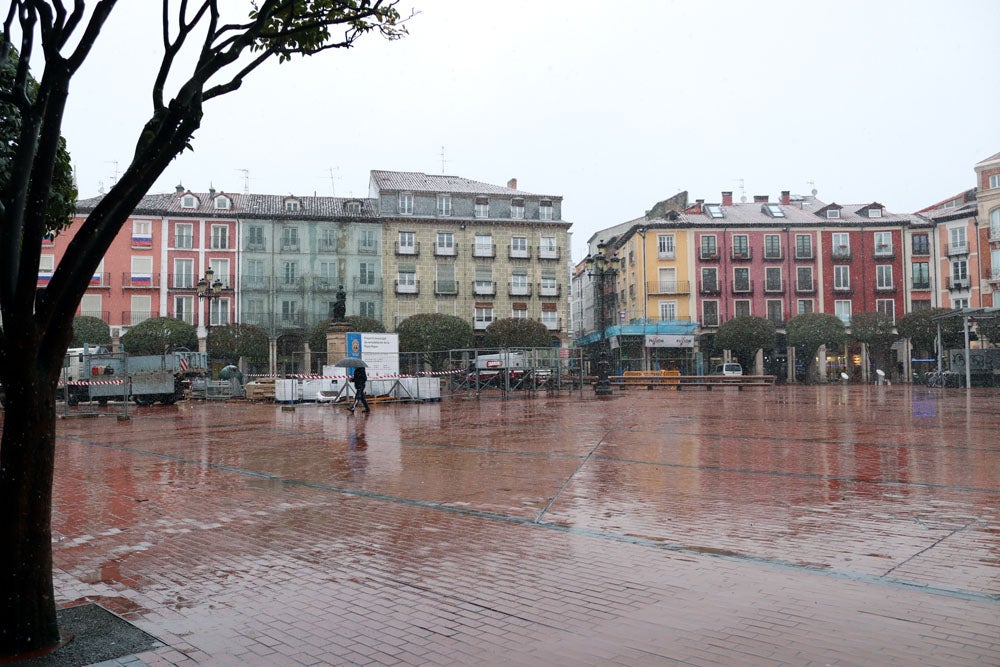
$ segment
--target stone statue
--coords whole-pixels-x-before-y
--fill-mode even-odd
[[[342,321],[345,319],[346,309],[346,294],[343,285],[339,285],[336,294],[336,299],[333,305],[333,321]]]

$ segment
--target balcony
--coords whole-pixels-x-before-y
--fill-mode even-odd
[[[796,250],[793,258],[797,261],[811,261],[815,260],[815,254],[811,248],[807,250]]]
[[[245,250],[249,252],[254,252],[265,251],[267,246],[262,242],[255,242],[247,241],[245,245]]]
[[[355,277],[352,282],[353,290],[355,292],[360,292],[369,293],[382,291],[382,283],[381,278],[368,276],[370,277]]]
[[[456,254],[456,249],[453,245],[449,246],[439,245],[435,245],[435,256],[450,257],[455,257],[457,253]]]
[[[323,253],[335,253],[338,249],[338,245],[336,239],[323,239],[321,238],[318,243],[318,252]]]
[[[652,281],[646,284],[647,294],[654,294],[683,295],[690,294],[690,281]]]
[[[417,241],[413,244],[402,245],[397,241],[395,244],[395,254],[398,256],[418,256],[420,251],[420,242]]]
[[[912,257],[925,257],[930,255],[929,245],[925,243],[923,244],[917,244],[913,245],[912,250]]]
[[[990,227],[988,234],[988,241],[992,243],[1000,243],[1000,228],[994,227]]]
[[[561,318],[558,318],[554,320],[548,320],[541,318],[538,320],[545,326],[547,330],[552,331],[559,331],[562,329]]]
[[[561,294],[561,286],[557,284],[553,285],[547,285],[542,282],[539,286],[539,296],[544,297],[559,297]]]
[[[298,312],[293,313],[275,313],[275,326],[280,329],[300,329],[304,327],[305,323],[305,317],[304,313]]]
[[[784,261],[784,254],[781,249],[769,251],[765,249],[763,256],[763,261]]]
[[[378,244],[367,240],[360,240],[357,245],[357,252],[360,254],[378,254]]]
[[[496,283],[492,281],[480,281],[476,280],[473,285],[473,294],[479,296],[484,296],[495,295],[496,291]]]
[[[946,256],[960,256],[969,254],[968,242],[962,242],[960,243],[948,243],[946,246]]]
[[[494,321],[491,319],[474,319],[474,331],[483,331]]]
[[[709,250],[701,249],[699,252],[699,259],[702,261],[718,261],[720,258],[719,254],[717,250]]]
[[[894,246],[886,244],[878,244],[875,248],[874,256],[876,260],[891,260],[895,258]]]
[[[269,289],[271,280],[270,276],[253,275],[243,276],[241,288],[246,291],[259,291]]]
[[[834,285],[833,292],[835,296],[849,296],[854,294],[853,289],[848,285]]]
[[[510,247],[509,250],[509,259],[530,259],[531,255],[530,253],[530,249],[526,247],[522,248]]]
[[[312,287],[315,292],[332,292],[336,291],[338,284],[335,279],[328,277],[324,277],[314,277]]]
[[[764,286],[764,292],[770,294],[784,293],[785,289],[784,280],[766,280]]]
[[[93,275],[89,284],[89,288],[110,288],[110,273],[106,272],[100,272]]]
[[[398,294],[419,294],[419,280],[407,281],[401,283],[398,279],[395,282],[395,292]]]
[[[538,249],[538,258],[541,260],[559,260],[561,257],[561,253],[559,247],[539,246]]]
[[[484,245],[474,244],[470,247],[472,248],[473,257],[478,258],[495,258],[496,254],[494,245]]]
[[[530,297],[532,293],[532,286],[529,284],[521,284],[515,285],[512,283],[509,288],[509,292],[510,296]]]
[[[153,311],[131,310],[131,311],[122,311],[121,323],[125,326],[133,326],[149,319],[159,317],[158,311]]]
[[[159,277],[157,274],[147,275],[134,274],[127,272],[122,275],[122,284],[124,288],[135,289],[159,289]]]
[[[280,248],[280,252],[299,252],[300,248],[300,243],[296,240],[294,241],[282,241]]]
[[[968,290],[970,287],[970,282],[968,277],[963,277],[959,278],[951,276],[946,277],[946,286],[948,290],[953,291]]]
[[[877,294],[895,294],[897,290],[894,284],[877,286],[875,290]]]
[[[168,285],[170,290],[195,290],[197,281],[192,274],[183,273],[181,274],[168,274]]]
[[[1000,281],[1000,267],[993,267],[990,269],[985,269],[983,275],[983,280],[990,282],[996,282]]]
[[[754,282],[751,280],[734,280],[732,284],[732,292],[740,294],[752,294],[754,290]]]
[[[717,314],[703,314],[701,325],[704,327],[719,327],[719,318]]]
[[[832,249],[831,255],[831,259],[836,262],[848,262],[852,261],[852,254],[849,246],[837,246]]]
[[[88,311],[81,311],[79,315],[85,317],[91,317],[99,319],[108,324],[110,324],[110,311]]]
[[[300,277],[280,276],[282,277],[275,278],[275,288],[280,291],[298,291],[304,289],[305,284],[305,280]]]
[[[699,293],[705,295],[717,295],[721,293],[719,282],[716,279],[711,281],[701,281],[699,288]]]
[[[458,282],[454,280],[443,280],[441,281],[435,281],[434,286],[434,291],[435,295],[453,296],[459,294]]]
[[[752,249],[747,248],[747,249],[738,251],[734,248],[731,252],[731,260],[735,262],[744,261],[751,261],[753,256]]]
[[[921,280],[919,281],[913,281],[911,284],[911,290],[930,290],[930,280]]]
[[[797,294],[814,294],[816,291],[816,287],[814,281],[810,281],[806,282],[800,281],[796,283],[795,290]]]

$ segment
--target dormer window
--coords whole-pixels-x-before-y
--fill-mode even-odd
[[[868,211],[868,218],[882,218],[882,208],[870,208]]]
[[[181,207],[187,209],[192,209],[197,208],[198,202],[197,198],[193,195],[187,194],[182,197],[181,203]]]
[[[214,205],[215,209],[223,210],[227,210],[231,208],[231,201],[228,197],[224,196],[217,196],[214,201]]]
[[[827,219],[840,219],[841,215],[839,209],[828,209],[826,212]]]
[[[284,210],[287,212],[297,212],[301,210],[301,206],[300,202],[296,199],[286,199],[284,202]]]
[[[785,217],[784,213],[779,204],[775,203],[767,203],[762,206],[761,211],[766,214],[773,218],[783,218]]]
[[[511,199],[511,219],[523,219],[525,210],[524,205],[524,199],[520,198]]]
[[[362,206],[360,202],[355,201],[351,201],[345,203],[345,210],[348,215],[360,215]]]
[[[715,204],[708,204],[704,206],[705,213],[711,218],[720,219],[724,217],[723,211],[721,205]]]

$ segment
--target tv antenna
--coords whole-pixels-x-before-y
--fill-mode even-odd
[[[806,183],[811,186],[811,194],[815,197],[818,193],[818,191],[815,186],[815,181],[811,180],[807,180]]]
[[[114,169],[113,173],[111,177],[111,181],[112,187],[117,183],[119,176],[119,170],[118,166],[119,164],[117,160],[113,160],[111,161],[106,161],[106,163],[114,165]]]
[[[247,195],[251,193],[249,193],[249,170],[244,168],[245,169],[237,169],[237,171],[241,173],[243,177],[243,194]]]
[[[740,199],[741,203],[746,203],[747,199],[745,189],[745,182],[743,178],[736,178],[737,182],[739,186],[740,195]]]
[[[328,168],[328,175],[331,184],[332,196],[336,196],[336,188],[335,181],[342,179],[339,175],[339,166]]]
[[[441,171],[442,175],[446,173],[446,163],[447,163],[445,150],[445,146],[442,146],[440,154],[441,160]]]

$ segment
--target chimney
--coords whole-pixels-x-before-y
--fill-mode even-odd
[[[507,187],[511,189],[517,189],[517,180],[516,178],[512,178],[507,182]]]
[[[790,191],[786,190],[781,191],[780,203],[785,206],[790,205]]]
[[[214,185],[210,185],[209,191],[209,195],[210,197],[214,197],[216,193],[216,191],[214,187]]]
[[[696,199],[695,205],[693,213],[696,214],[702,214],[702,207],[704,203],[704,199]]]
[[[754,202],[757,203],[767,203],[769,199],[769,195],[754,195]]]
[[[186,190],[182,184],[175,185],[175,189],[176,193],[182,193]]]
[[[731,207],[733,204],[733,195],[732,191],[722,191],[722,205],[724,206]]]

